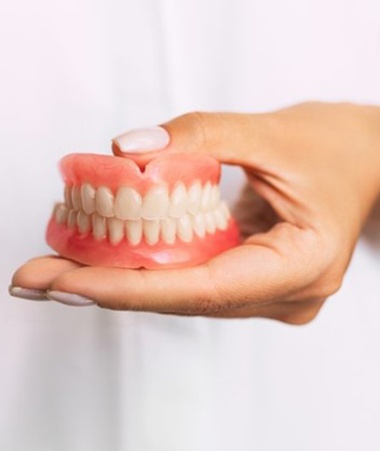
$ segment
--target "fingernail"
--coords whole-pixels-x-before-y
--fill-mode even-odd
[[[30,300],[43,301],[47,301],[46,292],[42,290],[33,289],[29,289],[20,287],[10,286],[9,289],[9,294],[14,297]]]
[[[143,128],[130,131],[116,137],[112,141],[122,152],[129,153],[144,153],[165,148],[170,143],[170,137],[167,131],[163,128],[159,126],[154,126],[156,127]]]
[[[86,297],[76,294],[58,291],[47,291],[47,297],[52,300],[66,305],[73,306],[86,306],[97,305],[94,301]]]

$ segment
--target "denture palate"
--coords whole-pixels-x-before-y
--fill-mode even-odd
[[[219,230],[227,230],[230,214],[226,203],[220,200],[220,193],[219,186],[207,182],[202,186],[200,181],[195,181],[190,187],[186,187],[182,182],[177,183],[170,193],[165,185],[152,186],[143,197],[136,189],[126,186],[121,186],[115,194],[107,186],[101,186],[96,188],[89,183],[84,183],[80,186],[70,186],[66,185],[64,193],[65,202],[57,205],[54,213],[56,222],[72,229],[76,228],[80,234],[87,234],[91,232],[95,239],[101,240],[108,237],[110,242],[115,246],[126,238],[131,245],[137,245],[144,239],[147,244],[154,245],[161,239],[170,244],[174,244],[177,238],[185,242],[191,242],[194,235],[203,238],[208,234],[212,234]]]

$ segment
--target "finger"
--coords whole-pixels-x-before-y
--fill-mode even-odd
[[[316,276],[313,271],[318,265],[305,266],[305,259],[311,259],[304,254],[316,246],[308,236],[300,238],[295,235],[296,231],[283,231],[284,227],[276,226],[273,230],[266,234],[256,236],[255,241],[228,251],[211,260],[206,264],[191,268],[157,271],[86,267],[62,273],[51,283],[52,297],[61,300],[66,296],[66,303],[70,303],[70,295],[78,296],[92,300],[101,307],[113,309],[196,314],[204,314],[256,304],[267,304],[280,299],[285,300],[302,286],[309,284]]]
[[[215,318],[226,319],[260,318],[271,319],[293,325],[303,325],[308,323],[315,319],[323,305],[324,305],[325,299],[312,299],[310,300],[282,302],[274,303],[270,305],[257,305],[240,308],[212,314],[207,316]]]
[[[162,148],[158,147],[154,150],[151,141],[145,150],[143,146],[137,149],[128,143],[128,137],[135,132],[129,132],[113,141],[113,151],[115,155],[132,158],[139,166],[143,167],[162,152],[182,152],[193,154],[210,156],[223,163],[242,166],[246,171],[251,184],[260,196],[268,202],[279,216],[285,220],[298,221],[303,227],[303,219],[305,215],[294,210],[290,205],[298,200],[288,180],[289,176],[297,165],[298,157],[294,160],[293,154],[289,150],[287,131],[283,123],[282,116],[277,113],[255,114],[221,113],[189,113],[164,124],[160,128],[167,136],[167,144]],[[148,136],[150,129],[145,129]],[[139,133],[146,133],[141,129]]]
[[[56,256],[44,256],[32,259],[20,267],[14,274],[12,278],[12,287],[17,287],[25,289],[43,291],[47,290],[54,279],[64,272],[78,268],[80,265],[72,261]]]
[[[268,114],[209,113],[188,113],[158,127],[153,128],[154,134],[151,128],[128,132],[114,139],[112,146],[115,155],[131,157],[142,166],[158,155],[163,149],[167,152],[181,152],[207,155],[213,157],[223,163],[245,166],[261,166],[255,155],[261,154],[263,149],[267,150],[271,148],[271,138],[273,134],[271,125],[273,122]],[[154,144],[154,137],[158,128],[162,131]],[[137,133],[139,137],[138,144],[135,143]],[[166,133],[166,140],[161,136]]]

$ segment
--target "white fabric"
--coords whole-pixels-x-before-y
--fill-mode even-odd
[[[241,451],[289,449],[296,451],[379,449],[378,421],[380,416],[379,316],[380,224],[371,225],[371,240],[360,243],[341,291],[329,301],[317,320],[306,327],[296,328],[264,320],[225,321],[168,317],[149,314],[104,311],[96,308],[71,308],[51,303],[36,303],[8,298],[6,290],[13,269],[27,258],[49,252],[42,235],[54,201],[61,198],[62,185],[55,167],[59,158],[70,151],[108,152],[110,138],[132,127],[155,124],[190,110],[262,111],[309,99],[346,100],[380,103],[380,3],[376,0],[190,0],[64,0],[15,0],[7,3],[0,16],[0,90],[1,148],[0,181],[2,197],[0,280],[0,449],[6,451],[228,451],[234,449]],[[231,199],[241,177],[239,171],[227,170],[224,190]]]

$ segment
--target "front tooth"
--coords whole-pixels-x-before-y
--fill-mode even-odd
[[[75,212],[72,208],[69,212],[68,217],[68,221],[67,223],[69,228],[74,228],[76,226],[77,220],[77,212]]]
[[[179,183],[174,189],[170,197],[170,205],[168,213],[170,217],[175,218],[179,218],[187,212],[187,192],[184,183]]]
[[[202,193],[201,202],[201,210],[205,212],[205,211],[209,211],[211,208],[211,191],[212,191],[210,182],[207,182],[203,189]]]
[[[185,242],[189,242],[192,240],[193,236],[193,232],[191,220],[189,215],[187,213],[177,220],[178,230],[178,235],[181,240]]]
[[[60,204],[56,206],[54,213],[55,219],[58,224],[65,224],[67,221],[69,212],[68,207],[64,204]]]
[[[202,190],[201,184],[198,180],[189,188],[188,195],[188,211],[192,214],[197,214],[199,211],[201,202]]]
[[[71,187],[67,185],[66,184],[64,191],[64,197],[66,206],[70,209],[73,207],[71,197]]]
[[[206,231],[211,234],[212,234],[215,232],[216,228],[215,220],[213,212],[206,212],[205,215]]]
[[[95,239],[101,239],[105,238],[107,232],[107,228],[106,219],[96,213],[95,212],[92,216],[93,235]]]
[[[116,245],[120,243],[124,237],[124,223],[122,220],[114,218],[109,218],[107,221],[109,235],[109,239],[111,243],[111,244]]]
[[[142,231],[142,222],[141,218],[136,220],[129,220],[125,222],[126,226],[126,233],[128,241],[131,245],[137,245],[141,242],[143,229]]]
[[[106,217],[113,217],[114,213],[113,212],[113,195],[110,189],[106,187],[101,187],[97,189],[96,196],[96,209],[99,215]]]
[[[206,233],[206,229],[205,218],[203,213],[200,213],[192,217],[193,227],[193,228],[197,236],[201,238],[204,238]]]
[[[227,218],[225,214],[221,208],[217,208],[214,212],[214,215],[216,227],[217,228],[221,230],[226,230],[228,225],[228,222]]]
[[[162,237],[165,242],[169,244],[174,244],[176,235],[176,223],[175,219],[171,218],[166,218],[162,220],[161,221],[161,231]]]
[[[167,213],[169,206],[169,200],[168,191],[166,187],[160,186],[155,186],[146,194],[143,200],[142,207],[142,217],[145,219],[157,219],[165,217]]]
[[[76,186],[73,186],[71,192],[71,198],[74,211],[78,212],[79,211],[80,211],[82,206],[81,199],[80,187]]]
[[[87,183],[86,183],[82,185],[81,190],[81,194],[83,209],[84,210],[86,214],[90,215],[95,212],[96,207],[95,202],[96,190],[91,184]]]
[[[159,238],[160,228],[160,224],[159,220],[144,220],[143,223],[144,234],[146,242],[150,245],[154,245],[158,242]]]
[[[218,185],[212,185],[211,194],[211,209],[213,210],[217,208],[219,204],[220,200],[220,190]]]
[[[120,219],[126,220],[139,219],[141,216],[141,208],[142,202],[141,195],[135,190],[129,187],[122,187],[118,190],[115,202],[115,215]]]
[[[90,229],[90,216],[89,216],[85,213],[82,211],[80,211],[77,216],[77,224],[79,231],[79,232],[83,234],[88,232]]]

